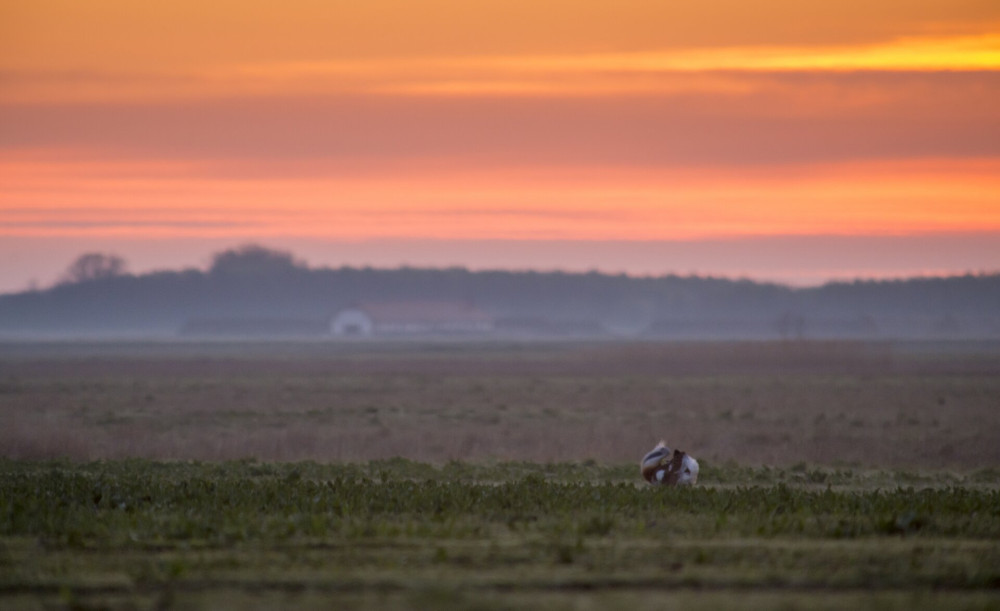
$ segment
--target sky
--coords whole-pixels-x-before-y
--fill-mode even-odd
[[[314,266],[464,266],[474,269],[596,270],[641,275],[704,274],[812,285],[835,279],[997,272],[1000,266],[1000,4],[993,0],[837,0],[704,0],[698,3],[657,0],[287,0],[281,3],[258,0],[0,0],[0,293],[51,285],[77,255],[91,250],[120,254],[135,272],[207,265],[215,252],[251,242],[290,251]]]

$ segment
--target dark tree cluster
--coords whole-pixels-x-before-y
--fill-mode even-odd
[[[249,245],[217,253],[207,270],[161,271],[137,275],[127,273],[127,263],[119,256],[103,253],[85,253],[70,265],[60,283],[49,289],[0,296],[0,336],[46,335],[173,335],[193,320],[272,320],[307,322],[318,330],[340,309],[361,302],[449,301],[474,305],[495,317],[499,330],[680,339],[803,338],[1000,337],[1000,274],[884,281],[833,283],[814,288],[796,289],[778,284],[695,276],[634,277],[599,273],[472,271],[458,267],[444,269],[402,268],[395,269],[310,267],[290,253]]]

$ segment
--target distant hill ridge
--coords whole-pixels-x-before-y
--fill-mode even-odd
[[[838,338],[1000,338],[1000,274],[831,283],[815,288],[793,288],[778,284],[700,276],[634,277],[593,272],[471,271],[461,268],[432,269],[310,268],[288,253],[250,246],[218,253],[208,271],[192,269],[131,275],[119,271],[72,279],[48,289],[0,295],[0,337],[69,336],[175,336],[194,321],[238,321],[251,326],[254,320],[305,321],[320,333],[335,313],[353,303],[439,301],[471,304],[495,317],[497,332],[593,335],[679,339]]]

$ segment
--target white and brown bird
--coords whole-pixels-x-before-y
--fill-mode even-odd
[[[671,452],[662,439],[651,451],[644,456],[640,464],[641,473],[647,482],[656,485],[690,485],[696,483],[699,470],[698,462],[685,452],[676,449]]]

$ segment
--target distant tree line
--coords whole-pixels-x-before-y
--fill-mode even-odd
[[[502,321],[533,321],[537,328],[595,330],[620,335],[676,338],[781,337],[874,337],[923,336],[1000,337],[1000,274],[884,281],[835,282],[819,287],[797,289],[778,284],[697,276],[634,277],[600,273],[473,271],[458,267],[439,269],[414,268],[378,269],[367,267],[311,268],[289,253],[251,245],[216,253],[208,270],[191,269],[131,274],[122,258],[104,253],[86,253],[71,264],[61,282],[50,289],[0,295],[0,336],[43,335],[173,335],[192,319],[275,319],[323,322],[344,306],[367,301],[454,301],[474,304]]]

